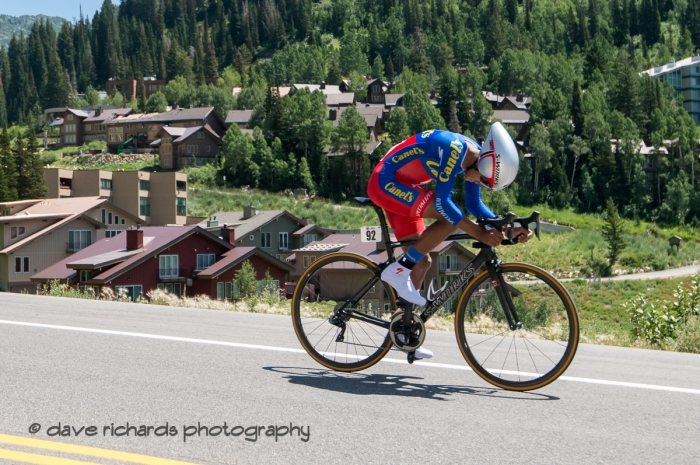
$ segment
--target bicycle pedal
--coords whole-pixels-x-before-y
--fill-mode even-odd
[[[410,364],[414,364],[412,363],[416,360],[415,355],[415,351],[412,351],[407,353],[407,362]]]

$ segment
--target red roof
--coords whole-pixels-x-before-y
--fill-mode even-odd
[[[128,270],[136,266],[146,259],[155,255],[160,251],[192,234],[203,234],[231,248],[227,242],[195,225],[187,226],[143,227],[144,245],[139,253],[132,255],[124,254],[125,260],[92,278],[93,281],[108,282]],[[79,266],[89,262],[100,263],[102,257],[114,255],[114,252],[126,252],[126,232],[110,238],[105,238],[46,269],[32,276],[31,281],[43,281],[57,279],[62,280],[71,279],[76,275],[76,271],[67,265],[74,263]]]
[[[237,247],[228,251],[222,255],[222,259],[212,265],[208,268],[198,273],[196,277],[201,278],[210,279],[216,277],[222,273],[253,255],[255,255],[264,260],[286,271],[293,271],[294,268],[270,255],[261,251],[256,247]]]

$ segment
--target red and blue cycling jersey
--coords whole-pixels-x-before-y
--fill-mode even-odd
[[[401,237],[424,230],[424,222],[415,220],[421,218],[425,208],[434,197],[436,211],[453,225],[457,225],[464,216],[463,211],[453,202],[452,193],[456,177],[464,171],[461,166],[468,149],[467,143],[474,144],[477,149],[482,149],[475,141],[463,135],[441,130],[430,130],[415,135],[393,147],[375,168],[368,186],[368,194],[375,204],[387,211],[387,216],[397,237]],[[496,216],[481,200],[479,185],[465,181],[466,210],[475,217],[492,218]],[[425,189],[422,185],[434,180],[436,184],[435,192]]]

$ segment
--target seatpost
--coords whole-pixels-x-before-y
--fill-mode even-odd
[[[392,263],[396,261],[394,255],[393,249],[391,246],[391,241],[388,228],[387,222],[382,208],[375,205],[374,204],[374,208],[379,218],[380,226],[382,230],[383,240],[385,244],[389,263]]]

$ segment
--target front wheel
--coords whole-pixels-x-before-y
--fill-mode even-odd
[[[333,370],[349,372],[363,370],[375,364],[388,353],[392,346],[389,334],[390,315],[396,310],[395,294],[392,288],[381,281],[379,266],[365,257],[349,253],[333,253],[320,258],[305,270],[297,283],[292,301],[292,318],[296,334],[302,346],[311,357],[324,366]]]
[[[466,287],[459,300],[455,316],[456,334],[460,350],[471,368],[486,381],[503,389],[521,391],[538,389],[554,381],[567,369],[575,354],[579,339],[579,321],[574,302],[562,284],[544,270],[528,264],[512,263],[500,265],[499,280],[492,280],[487,270],[483,270]],[[505,286],[521,326],[512,330],[496,290],[496,286]]]

